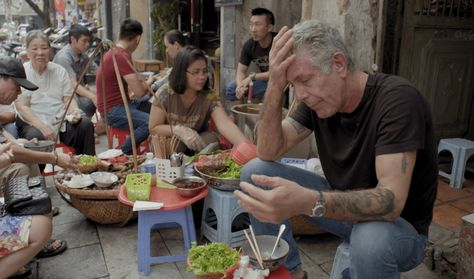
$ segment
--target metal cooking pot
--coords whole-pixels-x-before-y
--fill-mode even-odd
[[[55,144],[55,142],[50,140],[41,140],[37,142],[26,142],[24,143],[24,147],[31,150],[43,152],[50,152],[52,151]]]
[[[248,139],[255,143],[256,139],[255,127],[261,110],[263,106],[262,104],[238,104],[240,105],[235,105],[230,108],[236,120],[237,125]],[[284,118],[287,113],[287,109],[282,107],[282,117]]]

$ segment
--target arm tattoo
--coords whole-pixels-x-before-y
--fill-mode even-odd
[[[335,214],[339,215],[352,216],[360,219],[361,220],[383,220],[392,217],[395,206],[395,196],[393,192],[381,184],[378,184],[376,188],[367,190],[359,191],[339,192],[332,200],[333,204],[331,207]]]
[[[407,157],[405,153],[403,153],[402,156],[401,166],[401,170],[402,174],[406,174],[408,162],[407,161]]]
[[[298,122],[291,118],[292,117],[289,117],[285,118],[285,122],[286,121],[292,125],[295,129],[298,135],[303,133],[304,131],[305,133],[305,127]]]

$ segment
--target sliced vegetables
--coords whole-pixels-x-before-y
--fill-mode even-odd
[[[237,264],[240,256],[238,251],[230,247],[225,243],[212,243],[204,245],[193,245],[189,252],[189,265],[186,269],[192,272],[196,275],[204,275],[212,273],[220,273],[225,274],[225,271],[230,268]]]
[[[234,161],[233,161],[231,157],[227,157],[225,161],[225,169],[222,171],[217,172],[216,175],[217,177],[222,178],[236,179],[240,178],[240,173],[242,169],[243,166],[239,165]]]

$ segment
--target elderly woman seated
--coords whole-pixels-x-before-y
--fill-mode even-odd
[[[186,46],[177,54],[175,64],[169,76],[169,84],[162,87],[156,94],[150,114],[149,127],[151,135],[170,137],[174,134],[178,137],[182,144],[178,149],[188,149],[194,151],[198,151],[204,148],[207,144],[218,141],[216,133],[209,131],[209,121],[213,120],[219,133],[229,140],[234,145],[246,141],[245,136],[226,113],[222,104],[217,98],[217,94],[210,92],[209,87],[207,59],[203,51],[192,46]]]
[[[64,126],[60,129],[59,124],[68,103],[72,96],[73,90],[66,70],[62,67],[50,61],[51,50],[48,38],[39,30],[34,30],[27,33],[26,40],[27,53],[30,61],[24,64],[25,71],[28,79],[37,85],[39,89],[35,91],[30,91],[23,88],[21,94],[15,104],[18,112],[16,123],[19,132],[19,136],[28,139],[36,138],[40,140],[46,139],[51,140],[55,140],[58,132],[60,141],[75,148],[77,154],[82,154],[95,155],[94,130],[92,123],[86,119],[82,119],[81,114],[74,99],[71,102]]]

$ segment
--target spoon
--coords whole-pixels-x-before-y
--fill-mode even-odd
[[[279,232],[274,246],[272,252],[270,256],[270,260],[272,258],[275,251],[278,245],[280,239],[286,228],[286,225],[284,224],[282,224],[279,229]]]

